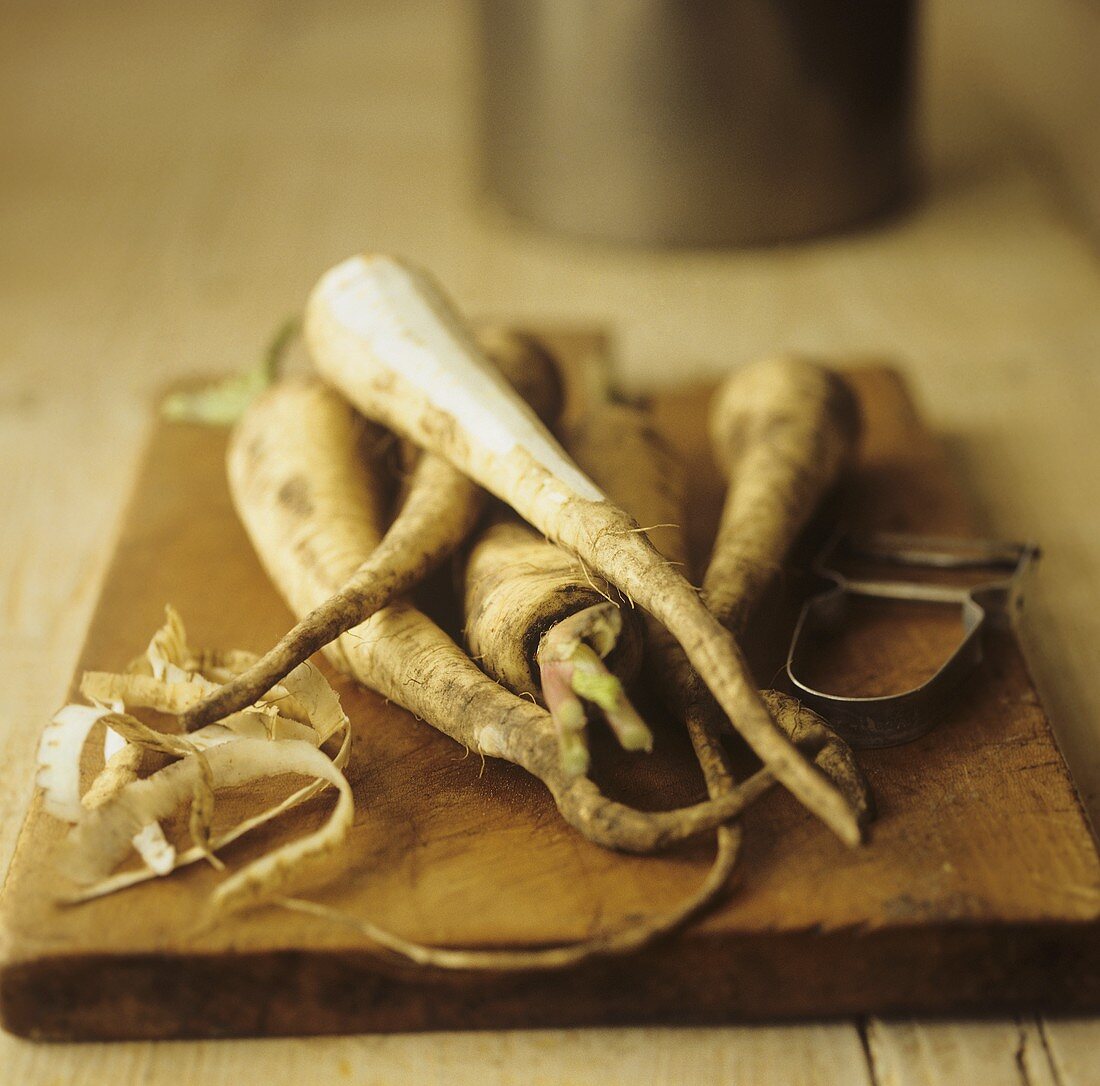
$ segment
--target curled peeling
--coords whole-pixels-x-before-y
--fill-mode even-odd
[[[131,839],[134,847],[150,870],[160,877],[171,872],[175,865],[176,850],[167,840],[159,823],[155,821],[146,825]]]
[[[81,693],[97,704],[65,706],[47,727],[40,742],[38,778],[47,812],[74,825],[58,853],[61,870],[84,889],[66,900],[76,902],[98,897],[173,871],[203,858],[219,869],[224,866],[214,851],[332,786],[339,792],[336,806],[322,828],[267,853],[224,880],[211,900],[217,912],[255,904],[281,889],[303,861],[334,850],[346,835],[354,814],[351,789],[343,773],[350,751],[350,723],[334,691],[316,667],[301,665],[257,704],[189,735],[159,730],[126,713],[127,708],[147,708],[176,716],[255,660],[253,653],[192,650],[179,614],[168,606],[165,624],[154,634],[145,653],[120,674],[90,671],[82,677]],[[216,791],[283,774],[314,778],[274,805],[216,834],[211,831]],[[104,767],[81,796],[81,757],[94,726],[105,724]],[[160,823],[189,803],[192,846],[179,851],[167,838]],[[146,749],[178,759],[144,778],[140,774]],[[135,851],[143,866],[115,874],[115,869]],[[339,750],[331,756],[321,748],[332,737],[340,738]]]
[[[82,806],[90,810],[100,806],[133,780],[138,779],[144,758],[144,748],[122,740],[113,729],[108,728],[104,746],[105,764],[81,799]],[[115,739],[121,745],[115,750]]]
[[[350,786],[342,772],[319,750],[288,740],[265,745],[264,755],[269,761],[268,766],[259,766],[261,775],[269,776],[284,772],[307,773],[334,786],[338,792],[337,803],[325,825],[315,832],[291,842],[251,863],[222,882],[213,895],[213,906],[219,910],[231,910],[258,903],[282,888],[288,872],[311,858],[332,852],[345,837],[352,824],[354,813],[354,802]]]
[[[105,731],[103,750],[103,755],[105,763],[109,761],[122,750],[126,748],[127,744],[125,740],[114,730],[109,727]],[[118,706],[120,711],[123,706]]]
[[[104,706],[85,706],[73,704],[64,707],[55,715],[42,734],[37,755],[38,769],[35,781],[43,791],[43,804],[46,811],[56,818],[70,822],[77,822],[85,811],[81,803],[80,782],[80,764],[83,748],[94,725],[104,717],[112,713],[112,708]]]
[[[218,907],[241,904],[260,898],[265,890],[278,888],[289,869],[307,857],[332,850],[341,842],[352,822],[353,806],[351,789],[340,769],[321,750],[299,741],[237,739],[206,751],[214,791],[234,787],[261,778],[292,774],[312,776],[338,788],[338,803],[323,827],[260,858],[227,879],[214,895]],[[136,836],[152,824],[170,816],[191,797],[202,776],[197,758],[189,755],[147,778],[130,783],[108,802],[85,816],[71,831],[60,857],[64,872],[76,883],[89,888],[109,877],[128,854]],[[185,853],[176,858],[171,871],[189,854]],[[214,838],[210,843],[214,848],[223,843]]]
[[[199,674],[185,673],[186,678],[167,679],[137,674],[120,674],[101,672],[86,672],[81,679],[80,692],[84,697],[97,702],[120,702],[126,706],[151,708],[164,713],[179,715],[218,686]]]
[[[186,665],[191,655],[187,645],[186,631],[181,617],[173,607],[167,605],[165,609],[166,622],[153,636],[146,650],[145,656],[153,677],[159,679],[173,679],[172,669],[186,670]]]
[[[218,903],[243,897],[274,882],[281,871],[310,855],[328,851],[342,840],[352,821],[351,787],[332,760],[316,748],[292,739],[238,739],[206,750],[213,790],[232,788],[260,778],[294,774],[318,778],[336,787],[341,796],[327,823],[316,832],[280,848],[243,868],[224,882],[216,896]],[[106,803],[85,815],[69,834],[59,858],[64,874],[82,886],[91,886],[111,875],[129,853],[135,837],[172,814],[193,795],[202,776],[197,757],[188,756],[142,780],[134,780]]]
[[[279,685],[283,688],[307,719],[322,743],[326,741],[339,730],[349,724],[348,718],[343,711],[336,693],[317,668],[308,661],[297,666],[281,680]]]
[[[324,779],[318,779],[294,792],[278,803],[239,823],[211,838],[210,847],[215,850],[220,849],[244,836],[252,830],[271,821],[282,814],[319,794],[330,783]],[[66,899],[70,905],[105,896],[155,878],[155,873],[144,867],[139,869],[122,872],[108,877]],[[205,853],[201,848],[194,846],[176,855],[176,869],[192,864],[205,858]],[[351,732],[349,728],[344,734],[340,749],[332,759],[332,765],[341,770],[346,764],[350,749]],[[219,726],[207,726],[212,729]]]

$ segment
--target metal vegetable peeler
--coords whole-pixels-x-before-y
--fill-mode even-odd
[[[798,697],[823,716],[852,747],[885,747],[909,742],[926,733],[935,723],[946,696],[982,661],[982,631],[987,622],[1006,627],[1022,606],[1022,578],[1040,551],[1034,544],[986,540],[938,538],[898,534],[877,534],[859,537],[840,533],[818,554],[813,570],[832,585],[811,597],[803,607],[790,645],[786,671]],[[961,608],[962,637],[951,656],[923,684],[899,693],[869,697],[839,696],[814,689],[798,678],[805,671],[809,650],[807,645],[813,635],[842,626],[852,597],[938,604]],[[850,578],[831,567],[842,558],[923,569],[1001,571],[994,579],[963,587],[940,583]]]

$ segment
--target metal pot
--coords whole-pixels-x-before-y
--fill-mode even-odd
[[[914,3],[906,0],[482,0],[484,172],[487,189],[511,211],[560,231],[597,238],[690,245],[745,244],[787,241],[847,227],[896,206],[909,187]]]

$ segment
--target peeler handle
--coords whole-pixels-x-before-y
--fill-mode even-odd
[[[1014,570],[1038,555],[1038,548],[1033,544],[980,538],[972,539],[925,536],[903,533],[882,533],[862,535],[838,535],[818,561],[831,559],[840,547],[853,556],[879,562],[922,568],[959,569],[981,568]]]

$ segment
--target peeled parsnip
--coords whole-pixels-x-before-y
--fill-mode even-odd
[[[485,674],[442,630],[415,608],[400,601],[383,608],[325,649],[339,668],[421,718],[468,749],[515,763],[539,778],[550,791],[564,819],[592,842],[622,851],[649,852],[708,830],[736,815],[773,783],[767,769],[718,799],[671,811],[640,811],[606,798],[588,777],[572,778],[561,769],[555,729],[545,709],[513,694]],[[236,508],[270,578],[296,614],[302,615],[333,594],[377,547],[385,532],[385,504],[378,499],[380,467],[359,455],[361,417],[334,391],[316,383],[286,382],[268,391],[250,406],[232,435],[228,459],[230,487]],[[305,501],[286,501],[307,475],[315,480]]]
[[[258,661],[182,716],[184,730],[196,729],[252,705],[291,670],[382,607],[414,588],[463,542],[473,528],[484,507],[484,491],[446,461],[429,453],[420,456],[411,476],[401,508],[375,549],[328,598],[314,607]],[[495,327],[479,329],[479,342],[491,361],[542,418],[555,418],[561,409],[562,388],[555,364],[537,343],[526,337]],[[325,485],[323,464],[319,476],[311,469],[297,479],[287,480],[283,501],[310,502],[312,490]],[[282,421],[288,429],[302,425],[291,416]],[[339,425],[356,425],[341,415]],[[328,653],[338,658],[340,650],[331,648]],[[337,491],[344,483],[336,480]]]
[[[710,613],[694,589],[653,546],[629,515],[608,501],[596,485],[576,467],[538,419],[490,367],[465,324],[429,277],[390,256],[355,256],[324,275],[307,303],[306,338],[318,369],[365,414],[446,459],[512,507],[544,535],[578,556],[584,563],[657,618],[674,635],[730,720],[773,774],[847,843],[858,844],[861,835],[855,814],[833,782],[806,761],[777,726],[756,691],[743,656],[732,637]]]

